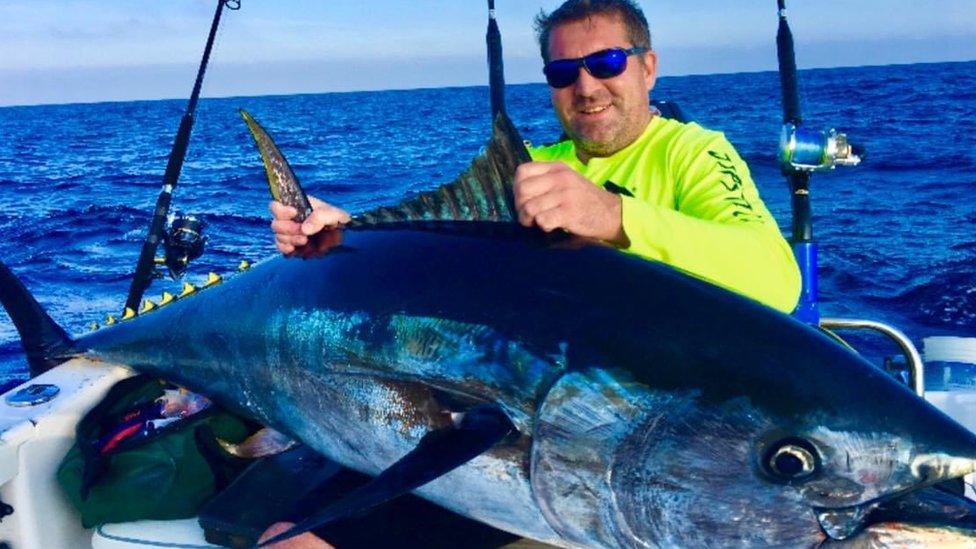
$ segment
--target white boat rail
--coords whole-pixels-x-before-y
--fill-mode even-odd
[[[869,329],[883,334],[895,342],[904,354],[907,360],[910,386],[919,397],[924,397],[925,388],[924,375],[924,364],[920,354],[915,346],[905,334],[896,328],[882,322],[862,319],[821,318],[820,327],[830,329]]]

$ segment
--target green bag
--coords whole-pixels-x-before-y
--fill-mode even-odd
[[[243,420],[212,405],[208,409],[159,430],[148,438],[121,444],[111,454],[103,455],[94,448],[105,432],[108,423],[136,407],[153,402],[164,393],[163,384],[157,380],[141,375],[121,381],[113,386],[103,401],[89,412],[77,425],[77,441],[59,466],[57,478],[72,504],[79,510],[84,528],[90,528],[98,524],[149,519],[162,520],[188,518],[196,515],[201,506],[247,464],[247,460],[215,455],[214,436],[237,444],[255,430]]]

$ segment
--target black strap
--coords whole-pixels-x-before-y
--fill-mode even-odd
[[[416,448],[377,476],[373,480],[283,533],[262,543],[262,547],[285,540],[341,519],[362,513],[416,489],[464,464],[488,450],[515,430],[510,420],[496,405],[481,405],[467,412],[458,426],[430,432],[421,439]]]

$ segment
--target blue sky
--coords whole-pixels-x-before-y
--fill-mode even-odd
[[[485,84],[484,39],[487,3],[482,0],[242,0],[242,10],[225,14],[203,96],[258,95]],[[82,102],[187,97],[216,2],[211,0],[141,0],[96,2],[89,0],[4,0],[0,5],[0,105]],[[966,60],[976,59],[976,0],[937,0],[923,4],[907,0],[795,0],[787,2],[800,68]],[[650,22],[662,76],[775,69],[776,9],[773,0],[640,1]],[[541,9],[551,10],[560,0],[495,0],[504,41],[508,82],[541,82],[539,57],[531,29],[532,16]]]

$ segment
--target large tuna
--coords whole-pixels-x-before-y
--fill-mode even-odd
[[[295,437],[343,465],[375,476],[405,455],[427,460],[431,431],[450,432],[468,410],[500,410],[516,431],[477,457],[417,489],[419,495],[469,517],[535,539],[566,546],[815,546],[831,538],[866,544],[944,540],[974,543],[970,503],[929,487],[976,470],[976,437],[833,339],[774,310],[656,262],[645,261],[590,241],[538,234],[511,224],[510,182],[518,144],[509,130],[497,130],[488,151],[458,183],[363,219],[319,258],[272,259],[233,279],[139,317],[74,340],[65,337],[4,268],[0,294],[22,332],[30,359],[51,364],[78,353],[117,362],[179,382]],[[497,221],[436,221],[451,218]]]

